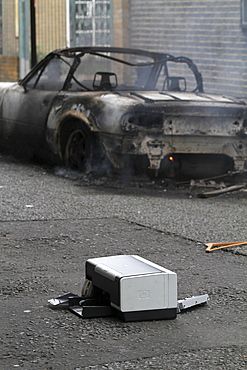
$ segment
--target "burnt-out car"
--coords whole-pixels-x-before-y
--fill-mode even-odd
[[[169,54],[132,49],[109,47],[77,47],[57,50],[49,54],[31,70],[27,76],[17,83],[0,83],[0,139],[2,148],[14,148],[16,154],[20,150],[31,152],[38,157],[41,152],[51,152],[72,169],[86,171],[102,166],[103,161],[107,160],[113,168],[119,169],[133,166],[142,171],[150,170],[157,174],[172,176],[181,173],[191,173],[191,176],[224,173],[230,170],[243,170],[247,165],[247,105],[243,100],[214,94],[204,93],[202,77],[193,61],[186,57],[175,57]]]

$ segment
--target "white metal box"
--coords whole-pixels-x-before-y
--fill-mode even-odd
[[[103,257],[90,259],[86,261],[86,278],[92,281],[93,285],[98,288],[109,294],[112,307],[118,310],[120,317],[126,321],[154,319],[172,319],[176,317],[177,311],[177,275],[173,272],[136,255],[116,255],[118,256]]]

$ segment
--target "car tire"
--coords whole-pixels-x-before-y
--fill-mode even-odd
[[[65,149],[64,158],[65,166],[73,170],[86,172],[88,170],[90,165],[92,147],[90,137],[91,136],[82,129],[84,128],[76,128],[69,134]]]

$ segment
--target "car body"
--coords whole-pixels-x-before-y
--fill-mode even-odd
[[[20,149],[39,155],[42,151],[49,152],[62,159],[66,166],[76,170],[87,171],[101,166],[106,159],[115,168],[126,168],[134,163],[136,167],[150,170],[157,174],[162,173],[172,176],[177,172],[186,172],[196,173],[205,167],[216,173],[231,170],[244,170],[247,162],[247,103],[241,99],[212,94],[204,93],[202,76],[191,59],[182,56],[176,57],[169,54],[132,49],[109,47],[76,47],[53,51],[34,67],[27,76],[17,83],[0,83],[0,143],[2,148],[13,148],[16,152]]]

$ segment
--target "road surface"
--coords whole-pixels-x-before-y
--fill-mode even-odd
[[[245,369],[247,359],[246,330],[246,246],[225,249],[209,253],[205,252],[205,243],[243,241],[247,240],[247,196],[246,189],[206,199],[200,198],[196,195],[202,189],[162,182],[156,183],[150,180],[136,181],[125,184],[118,180],[92,179],[57,168],[52,169],[31,164],[21,163],[3,155],[0,159],[0,175],[1,217],[0,229],[1,267],[1,314],[0,333],[1,349],[0,368],[47,369],[197,369]],[[178,274],[178,299],[208,292],[210,299],[208,304],[178,315],[174,320],[147,321],[126,323],[115,317],[82,319],[65,310],[52,310],[46,305],[49,299],[68,292],[79,294],[85,274],[86,259],[119,254],[136,254],[173,271]]]

